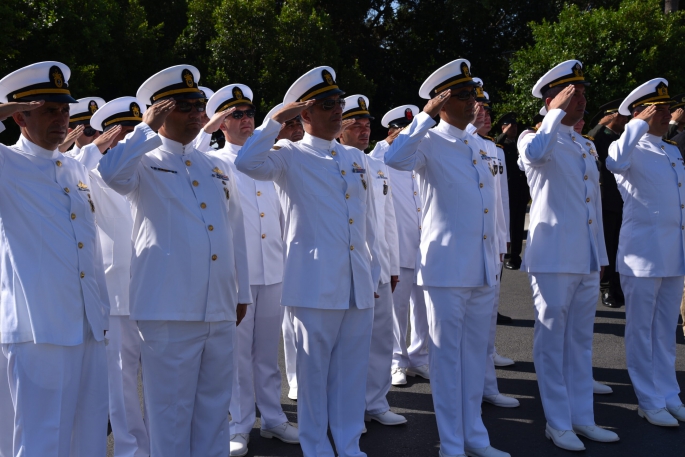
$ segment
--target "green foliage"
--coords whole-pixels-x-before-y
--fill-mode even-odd
[[[592,84],[588,89],[588,111],[593,114],[599,106],[611,100],[624,97],[639,84],[656,77],[664,77],[669,80],[670,92],[675,94],[685,89],[685,75],[681,70],[685,64],[685,56],[682,51],[682,44],[685,39],[685,13],[681,11],[664,16],[660,0],[624,0],[618,9],[601,8],[585,11],[572,4],[563,9],[556,22],[545,21],[530,24],[535,43],[517,52],[512,60],[509,81],[511,91],[504,95],[505,104],[500,110],[515,110],[530,120],[544,103],[531,95],[532,86],[546,71],[564,60],[577,59],[583,63],[586,77]]]
[[[0,0],[0,76],[40,60],[59,60],[72,68],[70,87],[75,97],[100,96],[107,100],[134,93],[146,78],[167,66],[184,63],[198,66],[202,76],[200,83],[215,90],[229,83],[243,82],[253,89],[260,116],[278,102],[296,78],[315,66],[328,65],[336,69],[339,86],[349,95],[360,93],[367,95],[376,119],[372,125],[374,140],[386,136],[379,119],[390,108],[405,103],[424,104],[417,92],[424,79],[440,66],[461,56],[471,61],[473,74],[482,78],[499,114],[510,108],[531,117],[542,104],[529,94],[537,78],[558,62],[571,57],[583,61],[592,82],[589,109],[623,95],[642,81],[661,75],[670,80],[672,92],[685,91],[685,82],[679,72],[685,62],[680,48],[684,35],[683,13],[663,14],[660,0],[483,0],[479,2],[460,0],[254,0],[15,0]],[[12,122],[5,122],[10,131],[0,134],[0,143],[14,142],[17,132]]]

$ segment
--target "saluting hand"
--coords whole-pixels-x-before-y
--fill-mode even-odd
[[[385,140],[388,144],[389,145],[391,145],[393,142],[405,128],[409,127],[408,126],[403,128],[395,130],[393,133],[388,136]]]
[[[673,112],[671,116],[671,120],[677,123],[680,123],[685,122],[685,110],[682,109],[684,108],[678,108]]]
[[[293,102],[286,105],[273,115],[272,118],[275,121],[282,124],[298,116],[301,112],[310,107],[315,103],[315,100],[311,100],[304,102]]]
[[[101,135],[92,142],[98,147],[101,154],[104,154],[105,151],[112,146],[114,139],[118,136],[122,129],[121,125],[117,125],[111,129]]]
[[[82,134],[84,130],[85,126],[82,124],[76,127],[69,132],[66,136],[64,142],[58,146],[58,150],[63,153],[67,151]]]
[[[638,114],[635,118],[638,119],[642,120],[649,123],[649,122],[656,113],[657,107],[656,109],[656,105],[650,105]]]
[[[167,116],[174,110],[176,103],[172,98],[158,103],[154,104],[148,108],[143,115],[142,122],[148,125],[153,131],[157,132],[162,126]]]
[[[236,107],[232,107],[220,112],[215,113],[207,124],[205,125],[204,130],[206,133],[211,134],[217,131],[221,126],[228,115],[232,114]]]
[[[41,101],[25,102],[12,102],[4,104],[0,104],[0,121],[4,120],[12,116],[15,112],[29,111],[33,110],[43,105],[45,101]]]
[[[575,86],[571,85],[567,85],[557,96],[555,96],[549,104],[549,111],[555,109],[559,109],[566,110],[572,98],[575,93]]]
[[[451,89],[446,89],[428,102],[424,107],[423,112],[427,113],[432,118],[438,116],[442,108],[447,102],[451,96]]]
[[[356,119],[346,119],[341,122],[341,127],[337,135],[338,136],[340,136],[344,130],[345,130],[351,126],[356,122]]]

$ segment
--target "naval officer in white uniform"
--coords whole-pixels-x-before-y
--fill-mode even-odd
[[[146,456],[150,454],[148,432],[143,418],[138,392],[138,376],[140,369],[141,345],[142,341],[135,321],[130,319],[129,302],[130,269],[132,253],[131,237],[133,225],[130,203],[126,198],[112,189],[105,183],[96,167],[103,155],[125,137],[126,131],[143,122],[144,107],[140,107],[134,97],[121,97],[99,106],[87,121],[92,128],[102,133],[91,143],[80,148],[74,158],[82,163],[89,172],[99,234],[111,307],[107,336],[108,344],[106,348],[109,386],[109,414],[114,444],[114,457]],[[136,147],[135,142],[126,142],[128,148]],[[92,106],[89,100],[85,100],[85,104]]]
[[[228,111],[219,127],[226,140],[224,148],[218,151],[210,150],[209,154],[226,162],[233,170],[239,192],[245,225],[250,281],[253,303],[236,332],[234,355],[234,371],[233,392],[229,411],[231,415],[231,456],[242,456],[247,453],[250,433],[255,423],[257,406],[261,415],[261,436],[267,438],[277,438],[289,444],[299,444],[298,430],[289,423],[280,404],[281,386],[281,374],[278,365],[278,350],[284,309],[280,305],[282,291],[284,250],[282,235],[284,222],[278,195],[273,182],[255,180],[237,170],[234,165],[238,152],[254,131],[255,109],[252,90],[244,84],[231,84],[218,90],[209,100],[207,114],[212,117],[217,113]]]
[[[477,116],[469,130],[491,159],[492,166],[491,171],[496,177],[497,189],[497,195],[499,199],[498,210],[497,226],[499,239],[504,239],[509,246],[509,203],[507,179],[503,149],[495,143],[493,138],[487,136],[491,128],[491,110],[489,96],[482,88],[482,80],[474,78],[481,86],[476,86]],[[498,355],[495,348],[495,343],[500,295],[501,277],[502,268],[500,264],[500,275],[497,282],[490,327],[486,361],[486,366],[483,396],[483,401],[499,407],[512,408],[520,406],[518,399],[500,394],[497,384],[496,369],[497,364],[514,365],[514,361]]]
[[[619,108],[619,114],[633,117],[618,140],[610,144],[606,167],[614,174],[624,202],[623,217],[618,247],[617,265],[626,302],[626,320],[625,339],[627,367],[638,401],[638,414],[653,424],[663,426],[678,426],[678,421],[685,421],[685,407],[679,397],[679,388],[674,369],[676,354],[675,330],[678,324],[679,306],[682,298],[685,270],[685,163],[675,143],[661,139],[669,129],[671,99],[668,94],[668,82],[662,78],[655,78],[643,84],[631,92]]]
[[[359,457],[367,455],[359,450],[359,439],[364,428],[365,390],[373,317],[374,296],[380,277],[380,267],[375,249],[375,208],[365,156],[360,150],[341,145],[335,140],[340,130],[345,102],[335,81],[335,71],[325,66],[312,69],[296,81],[284,97],[285,108],[266,121],[242,147],[235,162],[237,169],[257,180],[272,180],[277,184],[285,212],[287,255],[283,288],[282,305],[292,307],[297,345],[298,413],[300,443],[305,457],[334,457],[334,452],[327,436],[329,425],[339,456],[344,457]],[[271,149],[283,123],[301,112],[306,133],[304,139],[297,143],[284,143],[277,151]]]
[[[151,105],[148,110],[166,115],[157,135],[145,122],[136,126],[132,134],[100,160],[98,169],[105,183],[130,200],[133,212],[133,256],[131,265],[130,304],[131,319],[137,320],[143,342],[141,352],[144,375],[145,409],[149,425],[151,456],[170,456],[225,457],[229,452],[228,410],[230,402],[233,371],[233,342],[236,325],[244,316],[251,299],[244,228],[240,199],[233,174],[222,161],[194,149],[192,143],[202,127],[202,116],[206,107],[204,95],[198,88],[199,70],[189,65],[177,65],[153,75],[138,90],[137,97],[139,105]],[[128,142],[138,143],[138,147],[129,147]]]
[[[63,157],[57,148],[65,139],[69,118],[69,103],[74,103],[68,84],[70,69],[60,62],[41,62],[18,70],[0,80],[0,103],[44,100],[36,109],[14,113],[13,118],[22,131],[18,142],[11,147],[0,146],[0,219],[3,235],[0,245],[1,307],[0,334],[14,409],[14,455],[47,456],[106,455],[107,384],[104,334],[108,324],[109,303],[88,175],[85,168],[74,160]]]
[[[592,375],[592,348],[593,328],[601,271],[608,261],[604,242],[597,154],[591,144],[574,131],[574,125],[583,117],[586,103],[584,92],[587,84],[580,61],[572,60],[559,64],[540,78],[533,89],[533,95],[544,100],[548,112],[537,132],[526,131],[519,137],[518,148],[532,196],[530,224],[522,269],[528,272],[536,311],[533,355],[540,393],[547,422],[545,433],[557,446],[567,450],[584,450],[584,445],[575,434],[597,441],[609,442],[620,439],[615,433],[596,426],[594,421]]]
[[[465,130],[473,119],[476,94],[468,60],[458,59],[438,69],[422,85],[418,95],[430,100],[423,111],[394,141],[385,155],[385,162],[391,167],[407,171],[415,170],[418,175],[424,205],[418,279],[423,287],[427,306],[430,335],[430,376],[440,440],[440,456],[455,456],[497,457],[510,455],[492,447],[480,414],[490,322],[499,272],[498,265],[506,249],[506,242],[497,236],[497,206],[499,201],[491,160]],[[438,115],[442,119],[436,128],[432,118]]]
[[[14,412],[14,409],[10,392],[7,373],[7,360],[0,358],[0,457],[13,457]],[[0,120],[4,120],[11,116],[16,112],[32,110],[42,105],[44,101],[36,101],[32,102],[20,103],[14,102],[10,103],[0,104]],[[0,121],[0,134],[5,130],[4,124]]]
[[[399,280],[399,245],[396,221],[388,168],[382,160],[368,157],[369,175],[370,179],[367,184],[373,192],[376,206],[376,239],[381,267],[381,276],[377,291],[379,297],[375,299],[373,324],[366,389],[366,408],[365,421],[373,420],[385,425],[399,425],[407,422],[406,418],[391,411],[386,397],[391,385],[391,369],[393,350],[393,306],[392,295]],[[343,121],[350,120],[351,124],[343,128],[339,138],[341,144],[356,148],[362,151],[368,148],[373,117],[369,113],[369,100],[365,95],[357,94],[345,98],[345,107],[342,117]]]
[[[393,357],[391,369],[392,385],[405,385],[407,376],[419,376],[429,380],[428,349],[428,326],[423,289],[416,284],[416,266],[421,233],[421,210],[422,204],[418,182],[414,171],[404,171],[388,168],[393,195],[393,203],[396,217],[400,255],[400,268],[399,281],[393,292]],[[401,130],[408,125],[420,111],[415,105],[402,105],[389,110],[381,119],[381,125],[388,128],[388,137],[384,140],[377,142],[375,148],[369,155],[373,158],[383,161],[386,152]],[[408,321],[411,325],[410,343],[407,347],[407,333]]]

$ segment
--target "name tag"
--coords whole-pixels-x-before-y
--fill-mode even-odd
[[[152,168],[153,170],[167,173],[171,173],[175,174],[178,172],[176,171],[167,169],[151,166],[151,170]]]
[[[352,168],[352,172],[354,173],[358,173],[362,174],[367,172],[366,171],[364,168]]]

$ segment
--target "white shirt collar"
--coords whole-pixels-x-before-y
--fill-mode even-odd
[[[573,126],[566,125],[562,124],[560,124],[559,128],[559,132],[562,133],[569,133],[573,135],[581,135],[574,131],[574,129]]]
[[[225,153],[229,155],[235,160],[237,157],[238,152],[242,149],[242,146],[233,144],[228,142],[226,142],[224,148],[219,152]]]
[[[305,132],[303,139],[300,141],[304,144],[306,144],[316,149],[323,150],[330,150],[334,148],[338,143],[334,140],[327,140],[315,137]]]
[[[16,145],[19,149],[27,154],[37,157],[43,158],[52,159],[62,156],[58,149],[52,150],[48,150],[41,147],[33,143],[22,135],[20,137]]]
[[[436,131],[443,133],[447,135],[455,138],[462,139],[467,135],[467,132],[456,127],[452,125],[441,119],[439,123],[435,128]]]
[[[191,153],[194,150],[192,142],[185,145],[165,137],[159,133],[159,136],[162,142],[162,146],[160,146],[160,149],[166,152],[178,155],[183,155]]]
[[[643,137],[645,140],[653,144],[658,145],[662,142],[662,137],[657,136],[649,133],[645,133]]]

